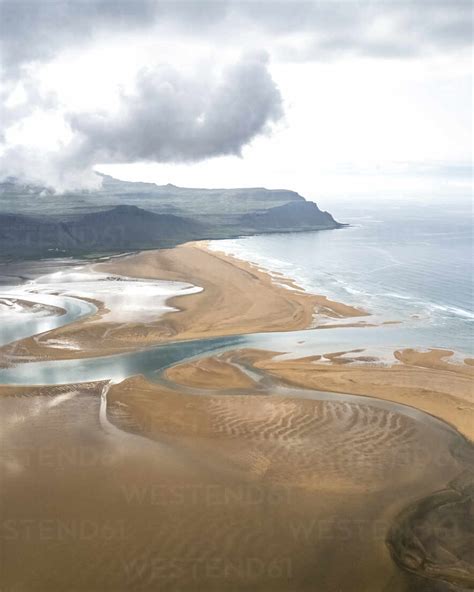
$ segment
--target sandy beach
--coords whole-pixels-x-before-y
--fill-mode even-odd
[[[293,331],[318,326],[318,321],[324,318],[326,329],[328,318],[345,319],[344,326],[370,325],[370,318],[364,310],[329,300],[325,296],[309,294],[294,284],[291,279],[272,275],[248,263],[208,248],[205,242],[187,244],[168,250],[142,252],[94,265],[96,271],[130,277],[188,282],[204,289],[200,292],[174,298],[168,303],[178,311],[165,314],[154,323],[123,323],[103,322],[104,308],[97,300],[98,312],[92,317],[0,349],[0,358],[7,364],[10,357],[22,353],[18,362],[89,357],[124,352],[165,342],[267,331]],[[472,416],[474,409],[472,385],[472,360],[466,359],[464,363],[450,362],[451,351],[435,350],[424,353],[413,350],[393,352],[393,364],[387,367],[364,353],[327,352],[326,359],[275,360],[263,351],[258,353],[257,367],[292,384],[313,389],[381,397],[416,407],[441,418],[454,426],[469,438],[474,439]],[[220,360],[203,360],[196,365],[174,368],[171,372],[173,378],[179,377],[194,386],[212,385],[219,387],[237,382],[241,385],[247,384],[248,378],[241,375],[237,378],[235,369],[224,372]],[[61,342],[74,344],[74,349],[62,348]],[[54,342],[54,348],[47,345]]]
[[[321,355],[289,360],[278,360],[278,352],[247,351],[241,350],[215,358],[205,358],[172,367],[165,374],[174,382],[193,387],[220,388],[224,382],[230,388],[239,388],[246,385],[249,378],[235,367],[236,363],[250,365],[289,384],[321,391],[340,392],[377,397],[411,406],[436,416],[452,425],[470,440],[474,442],[474,426],[473,373],[471,364],[449,364],[443,360],[453,352],[446,351],[416,352],[412,350],[395,351],[393,357],[402,363],[389,366],[376,364],[377,360],[356,353],[328,354],[326,362]]]
[[[154,382],[138,375],[108,386],[104,381],[40,387],[0,386],[0,409],[8,427],[2,435],[2,507],[8,507],[8,521],[3,523],[4,548],[3,583],[31,590],[64,590],[73,579],[79,589],[127,590],[286,591],[304,590],[372,592],[450,591],[474,582],[467,555],[469,536],[460,517],[444,530],[430,547],[413,549],[412,516],[417,516],[417,535],[429,539],[449,499],[459,517],[472,483],[469,473],[473,464],[472,360],[453,361],[450,350],[395,350],[392,365],[358,349],[288,359],[279,352],[236,347],[217,355],[199,357],[169,366]],[[22,352],[20,362],[82,358],[129,351],[158,343],[267,331],[291,331],[318,326],[319,319],[345,319],[350,326],[367,323],[362,310],[306,293],[281,276],[272,276],[244,262],[207,249],[205,244],[187,244],[171,250],[145,252],[94,265],[98,271],[126,276],[185,281],[204,288],[201,292],[175,298],[171,304],[177,309],[150,323],[103,323],[104,307],[93,317],[7,347],[0,352],[3,360]],[[62,340],[81,345],[78,351],[58,348]],[[30,567],[21,569],[18,557]]]
[[[474,300],[472,170],[473,11],[467,0],[0,0],[0,337],[0,592],[474,592]]]
[[[352,359],[350,353],[342,357],[333,357],[330,364],[322,364],[320,360],[301,360],[281,361],[264,358],[256,362],[256,366],[290,383],[306,388],[371,396],[397,402],[414,407],[436,416],[452,425],[469,439],[474,442],[474,422],[473,373],[471,365],[444,362],[453,352],[435,350],[428,352],[418,352],[411,350],[394,351],[394,357],[401,363],[388,366],[378,366],[371,361],[365,362],[364,358],[357,364],[351,364]]]
[[[170,341],[265,331],[292,331],[317,325],[319,319],[348,319],[347,324],[365,322],[363,318],[367,313],[354,307],[329,300],[325,296],[309,294],[283,278],[276,278],[252,265],[229,256],[208,250],[205,243],[189,243],[169,250],[147,251],[94,265],[93,270],[135,278],[169,280],[187,282],[203,288],[201,292],[169,299],[168,304],[180,311],[167,313],[153,322],[107,322],[104,318],[104,306],[94,300],[99,309],[96,315],[42,335],[26,339],[0,349],[0,359],[9,360],[13,352],[20,353],[23,360],[67,359],[119,353]],[[49,342],[54,342],[54,348],[48,346]]]

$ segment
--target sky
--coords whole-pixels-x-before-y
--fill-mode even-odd
[[[294,189],[312,200],[359,197],[419,199],[470,195],[472,169],[472,5],[470,0],[361,0],[290,1],[178,0],[0,0],[0,178],[14,176],[25,182],[48,185],[60,192],[75,189],[92,189],[101,182],[94,169],[122,179],[203,187],[236,187],[259,186]]]

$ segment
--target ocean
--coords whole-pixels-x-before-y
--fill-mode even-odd
[[[351,225],[341,229],[315,232],[287,233],[254,236],[228,240],[212,241],[211,247],[252,262],[273,272],[279,272],[293,279],[305,289],[345,303],[357,305],[374,315],[370,321],[400,321],[395,334],[396,346],[443,347],[473,355],[474,332],[473,279],[473,248],[472,203],[468,199],[448,203],[434,202],[414,203],[407,200],[397,202],[379,201],[339,201],[332,204],[325,204],[337,220]]]

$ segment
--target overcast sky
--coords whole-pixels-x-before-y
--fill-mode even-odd
[[[369,196],[406,198],[468,195],[472,171],[472,5],[470,0],[408,0],[244,1],[74,0],[0,0],[0,37],[1,83],[0,175],[51,185],[59,190],[96,185],[95,169],[126,179],[209,187],[258,186],[293,188],[311,199]]]

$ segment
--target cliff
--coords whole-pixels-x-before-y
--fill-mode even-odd
[[[4,258],[66,254],[82,254],[165,247],[191,240],[211,238],[225,238],[258,233],[329,229],[341,226],[329,213],[321,211],[315,203],[307,201],[296,192],[287,190],[270,190],[262,188],[226,189],[181,188],[172,185],[126,182],[102,175],[102,187],[95,191],[85,191],[59,195],[43,187],[21,185],[11,178],[0,184],[0,255]]]

